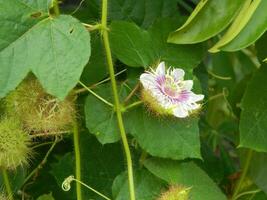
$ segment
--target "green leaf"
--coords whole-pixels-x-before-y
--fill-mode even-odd
[[[121,139],[120,138],[120,134],[117,121],[116,114],[113,108],[104,103],[94,96],[90,94],[87,98],[85,104],[85,108],[86,126],[90,132],[91,133],[95,135],[99,141],[103,144],[116,142]],[[100,85],[96,90],[93,90],[99,95],[107,100],[107,101],[112,102],[113,100],[113,95],[112,93],[110,84]],[[126,97],[127,92],[125,90],[122,86],[119,92],[122,99]]]
[[[151,115],[141,108],[139,108],[128,114],[130,115],[128,120],[131,122],[130,128],[130,132],[136,139],[142,148],[150,154],[156,156],[166,158],[178,159],[193,158],[201,158],[200,151],[200,146],[198,124],[198,119],[188,119],[184,120],[172,119],[161,119]]]
[[[124,63],[130,66],[136,67],[145,66],[149,66],[155,56],[155,54],[151,48],[152,42],[148,32],[144,30],[142,30],[136,25],[132,23],[121,21],[113,21],[110,27],[111,31],[110,36],[111,47],[114,54]]]
[[[242,110],[240,120],[240,146],[243,147],[251,148],[257,151],[263,152],[267,152],[267,138],[266,134],[267,128],[267,113],[266,115],[267,107],[267,89],[264,83],[266,82],[267,74],[267,66],[263,65],[254,75],[252,79],[248,85],[241,103],[241,108]]]
[[[52,197],[52,193],[48,194],[46,194],[39,197],[38,198],[37,200],[54,200],[53,195]]]
[[[189,17],[189,21],[179,29],[169,35],[168,42],[172,43],[181,44],[191,44],[201,42],[206,40],[214,36],[223,30],[228,26],[244,3],[244,0],[234,0],[236,1],[228,0],[214,0],[205,2],[205,0],[199,2],[205,5],[197,6],[197,10],[192,13],[193,16]]]
[[[263,0],[262,0],[249,21],[246,25],[236,37],[229,43],[221,48],[221,50],[228,51],[236,51],[246,47],[252,44],[259,38],[260,38],[267,29],[267,12],[266,14],[267,1]]]
[[[109,18],[112,20],[123,20],[132,21],[139,25],[140,26],[146,28],[150,26],[157,18],[162,17],[170,17],[176,15],[177,15],[177,0],[156,0],[158,1],[150,0],[145,0],[147,1],[141,0],[110,0],[109,3]]]
[[[248,175],[254,182],[257,186],[267,194],[267,173],[266,168],[267,158],[267,154],[265,153],[261,153],[253,152],[253,155],[249,170]]]
[[[159,196],[160,192],[161,192],[165,185],[165,182],[161,180],[154,176],[145,169],[141,169],[143,170],[138,170],[134,172],[134,182],[136,187],[135,188],[136,199],[139,200],[150,200],[154,199]],[[115,200],[122,200],[129,199],[129,193],[128,184],[127,173],[125,172],[116,177],[113,183],[112,190],[113,196]]]
[[[85,84],[87,85],[94,84],[100,81],[106,77],[108,73],[107,70],[106,59],[103,47],[100,36],[96,33],[95,33],[90,36],[92,36],[91,41],[91,47],[92,51],[91,56],[89,62],[85,67],[81,77],[81,81]]]
[[[174,30],[175,26],[179,21],[167,18],[165,19],[159,19],[150,27],[148,31],[143,30],[134,24],[129,22],[113,21],[110,28],[111,29],[110,36],[111,47],[113,52],[120,61],[129,66],[136,67],[146,67],[154,65],[162,60],[174,66],[178,66],[191,69],[197,65],[203,57],[204,50],[202,45],[177,45],[169,44],[166,42],[168,35],[170,31]]]
[[[267,29],[267,15],[266,11],[267,1],[256,0],[252,2],[247,9],[245,9],[243,13],[238,16],[239,20],[235,20],[227,32],[213,48],[213,49],[217,50],[232,51],[236,51],[246,47],[250,45],[256,41]],[[224,39],[224,43],[220,43],[223,41]]]
[[[267,32],[258,40],[257,40],[256,44],[257,56],[260,62],[261,61],[266,62],[267,60],[267,45],[266,47],[267,41]]]
[[[1,33],[0,44],[0,63],[1,67],[0,82],[0,97],[4,96],[18,85],[30,70],[36,75],[47,92],[58,97],[58,98],[63,99],[78,81],[82,72],[83,68],[88,61],[90,54],[90,36],[87,30],[77,20],[70,16],[63,15],[56,18],[48,17],[48,11],[49,1],[40,0],[34,3],[27,3],[13,0],[11,1],[1,1],[0,6],[3,11],[1,9],[0,23],[4,29]],[[12,35],[15,29],[17,32]]]
[[[209,177],[205,172],[200,169],[197,165],[192,162],[182,162],[170,160],[166,160],[153,158],[152,159],[146,160],[144,164],[147,169],[158,177],[166,181],[171,185],[176,184],[180,184],[186,187],[191,187],[190,193],[191,199],[196,200],[226,200],[225,196],[217,186]]]

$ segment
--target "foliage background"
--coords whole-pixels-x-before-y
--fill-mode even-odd
[[[159,118],[147,112],[145,107],[138,106],[123,113],[133,160],[137,200],[150,200],[155,199],[172,184],[180,184],[192,187],[190,194],[193,200],[218,200],[230,198],[247,165],[248,171],[239,188],[240,192],[257,191],[239,198],[244,199],[263,200],[267,199],[267,135],[267,111],[266,66],[263,61],[267,57],[266,42],[267,16],[266,12],[267,4],[265,0],[259,1],[259,7],[249,10],[242,17],[252,15],[235,37],[231,38],[237,31],[241,22],[235,20],[248,1],[213,0],[207,1],[187,0],[109,0],[108,15],[108,24],[113,61],[116,68],[119,92],[122,103],[138,83],[139,76],[144,70],[162,60],[171,66],[185,69],[187,78],[195,80],[194,91],[205,94],[205,99],[201,113],[197,116],[182,120]],[[101,0],[86,0],[82,1],[66,0],[60,2],[61,16],[51,17],[54,12],[48,9],[51,4],[49,0],[30,1],[16,0],[0,1],[0,53],[0,96],[3,97],[16,88],[29,72],[33,72],[47,92],[62,100],[73,89],[79,92],[77,102],[79,118],[82,181],[115,200],[127,199],[128,191],[125,161],[115,114],[112,108],[100,101],[81,87],[79,80],[108,101],[114,101],[110,83],[96,84],[108,77],[107,64],[100,33],[96,30],[88,32],[81,22],[91,24],[100,23]],[[68,192],[62,191],[61,185],[65,178],[75,173],[72,130],[56,145],[47,161],[28,184],[24,184],[25,177],[40,163],[50,147],[46,145],[35,149],[36,153],[29,168],[23,167],[9,173],[16,198],[21,199],[23,195],[28,199],[60,199],[69,200],[76,199],[75,186]],[[98,195],[82,188],[84,199],[102,199]],[[35,139],[34,144],[53,141],[53,137]],[[141,98],[138,90],[127,104],[127,106]],[[225,39],[229,41],[216,49],[210,50],[217,42]],[[196,14],[197,3],[203,3],[203,8]],[[179,30],[175,30],[189,19],[188,23]],[[252,157],[247,157],[253,150]],[[231,22],[234,26],[231,31]]]

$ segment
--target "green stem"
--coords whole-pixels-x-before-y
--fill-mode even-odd
[[[75,175],[78,181],[81,181],[81,160],[80,155],[79,140],[79,136],[78,125],[76,121],[75,121],[73,125],[73,136],[74,142],[75,160]],[[76,183],[76,188],[77,200],[82,200],[81,184]]]
[[[24,185],[41,169],[42,169],[42,168],[47,161],[47,160],[49,156],[52,152],[54,148],[58,142],[58,138],[56,137],[53,143],[47,152],[44,158],[43,159],[35,169],[24,179],[24,181],[23,185]]]
[[[79,84],[80,84],[89,92],[104,103],[111,107],[113,107],[113,104],[109,102],[97,94],[93,91],[80,81],[79,80]]]
[[[240,194],[236,196],[234,200],[236,200],[243,196],[251,194],[254,195],[259,192],[261,192],[261,190],[260,189],[256,189],[258,190],[248,191],[241,193]]]
[[[235,200],[238,195],[244,180],[245,180],[245,178],[247,174],[252,158],[253,152],[253,150],[249,149],[247,153],[247,156],[245,162],[244,167],[242,171],[241,176],[235,188],[232,198],[232,200]]]
[[[124,110],[126,111],[132,108],[140,105],[143,104],[143,101],[137,101],[125,107]]]
[[[109,41],[108,32],[106,26],[107,28],[107,11],[108,1],[106,0],[102,0],[102,15],[101,22],[103,27],[102,31],[102,35],[105,49],[108,67],[111,80],[113,94],[114,98],[116,114],[117,115],[118,125],[120,132],[124,149],[126,157],[127,162],[128,174],[129,189],[130,193],[130,198],[131,200],[135,200],[134,184],[133,173],[132,161],[131,154],[123,122],[121,109],[122,107],[120,103],[117,86],[115,76],[114,69]]]
[[[8,199],[13,200],[13,194],[9,180],[7,171],[5,170],[7,169],[2,169],[3,180],[5,185],[6,190],[8,197]]]
[[[58,0],[53,0],[53,10],[55,15],[57,16],[61,13],[60,12],[58,4]]]

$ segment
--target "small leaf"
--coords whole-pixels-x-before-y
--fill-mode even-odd
[[[154,176],[145,169],[140,170],[134,171],[134,183],[136,187],[135,188],[136,199],[139,200],[149,200],[156,199],[159,195],[165,185],[165,182],[161,180]],[[128,183],[127,174],[126,171],[115,178],[112,188],[114,200],[122,200],[129,199],[129,194]]]
[[[248,85],[241,103],[241,108],[242,110],[240,120],[240,146],[243,147],[251,148],[257,151],[263,152],[267,152],[267,138],[266,134],[267,128],[267,89],[264,83],[266,82],[267,76],[267,66],[263,65],[260,69],[256,71],[253,77]]]
[[[202,0],[193,12],[186,23],[180,28],[174,32],[169,35],[168,42],[172,43],[181,44],[191,44],[201,42],[206,40],[214,36],[223,30],[228,26],[244,3],[244,0],[234,0],[236,1],[228,0],[215,0],[204,2],[206,1]]]
[[[205,172],[200,169],[197,165],[192,162],[182,162],[170,160],[166,160],[154,158],[145,161],[145,167],[151,172],[158,177],[166,181],[171,185],[181,185],[186,187],[191,188],[189,194],[191,198],[189,199],[198,200],[226,200],[225,196],[217,186],[209,177]]]
[[[198,119],[187,119],[183,120],[173,119],[160,119],[147,113],[141,108],[139,108],[128,114],[130,115],[128,120],[131,121],[130,132],[136,139],[142,148],[150,154],[156,156],[166,158],[178,159],[193,158],[201,158],[200,151],[200,146],[198,124]]]

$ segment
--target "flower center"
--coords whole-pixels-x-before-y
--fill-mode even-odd
[[[170,97],[175,98],[179,97],[181,91],[181,87],[179,83],[180,82],[175,82],[173,78],[174,77],[168,76],[167,75],[164,83],[162,86],[162,90],[164,94]]]

